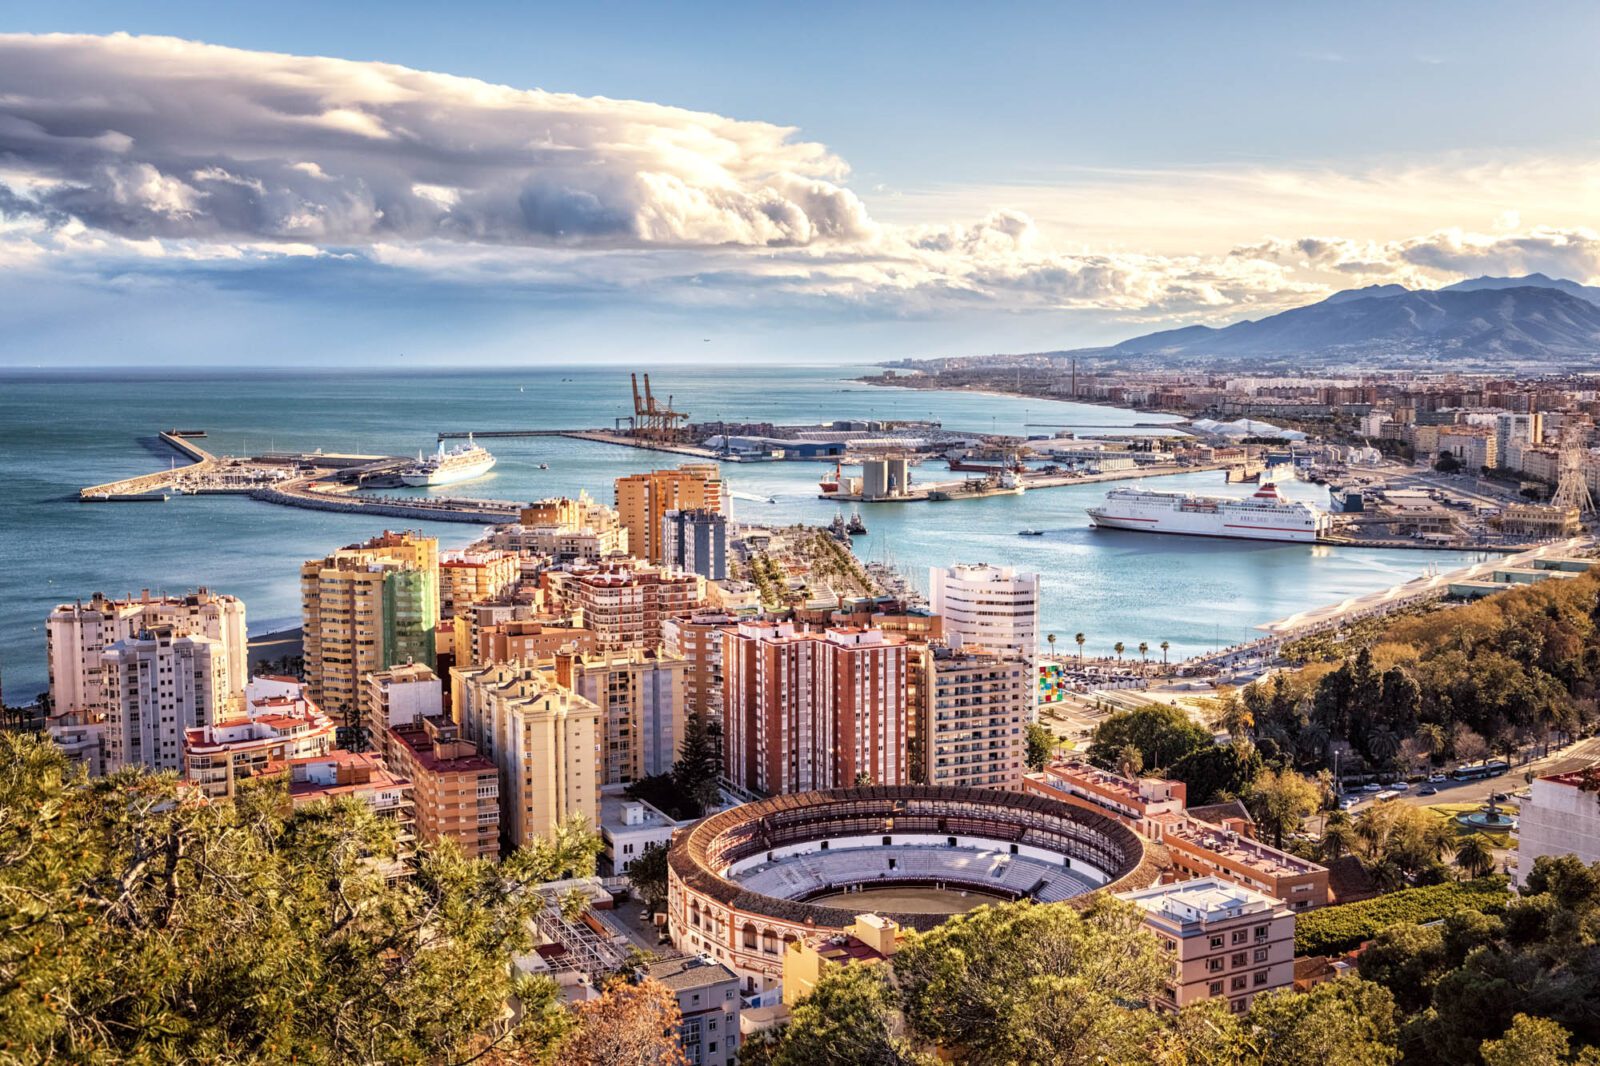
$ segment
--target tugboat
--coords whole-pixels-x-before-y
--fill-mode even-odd
[[[836,512],[830,525],[830,533],[837,539],[848,544],[849,534],[845,517],[842,513]]]
[[[846,531],[850,536],[865,535],[868,531],[859,511],[853,512],[846,526]]]

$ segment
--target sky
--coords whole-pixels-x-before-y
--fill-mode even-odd
[[[1600,283],[1600,6],[1587,3],[831,4],[780,5],[460,3],[53,3],[0,3],[0,366],[489,364],[493,363],[849,361],[1085,347],[1177,325],[1253,319],[1348,288],[1389,282],[1432,288],[1481,274],[1541,273]]]

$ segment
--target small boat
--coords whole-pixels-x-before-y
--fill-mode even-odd
[[[1030,527],[1023,530],[1019,531],[1018,536],[1042,536],[1044,532]]]
[[[542,462],[538,464],[538,470],[549,470],[549,464]]]
[[[847,523],[842,513],[836,512],[830,524],[830,532],[836,538],[842,541],[848,541],[848,536]]]
[[[858,510],[852,514],[846,525],[846,530],[849,535],[853,536],[866,534],[868,530]]]

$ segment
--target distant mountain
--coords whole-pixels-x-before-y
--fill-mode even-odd
[[[1551,288],[1600,305],[1600,287],[1583,285],[1568,279],[1555,279],[1541,273],[1536,273],[1518,277],[1500,277],[1484,276],[1459,282],[1446,287],[1442,291],[1468,291],[1491,290],[1525,287]]]
[[[1136,337],[1098,352],[1105,354],[1201,357],[1346,359],[1382,355],[1386,357],[1537,360],[1600,356],[1600,289],[1534,275],[1521,279],[1480,278],[1436,291],[1413,291],[1394,284],[1340,292],[1318,303],[1220,328],[1192,326]]]

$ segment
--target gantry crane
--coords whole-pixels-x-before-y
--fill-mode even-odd
[[[665,407],[659,407],[651,389],[648,373],[644,374],[644,390],[641,398],[638,373],[630,374],[632,385],[634,413],[632,432],[635,437],[664,442],[674,442],[682,437],[690,414],[672,409],[672,395],[668,396]]]

